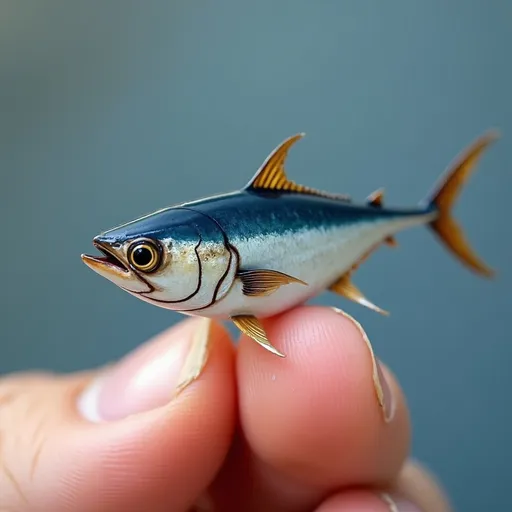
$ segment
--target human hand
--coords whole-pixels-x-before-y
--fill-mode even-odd
[[[119,362],[102,370],[60,376],[31,373],[6,375],[0,382],[0,510],[31,512],[190,511],[257,511],[314,512],[346,511],[441,512],[450,510],[441,488],[423,468],[408,460],[410,429],[408,413],[401,389],[390,371],[382,365],[385,411],[391,419],[385,423],[372,382],[372,361],[360,327],[346,315],[328,308],[303,306],[263,322],[270,340],[288,356],[282,360],[244,336],[236,348],[222,325],[202,319],[187,319],[157,336]]]

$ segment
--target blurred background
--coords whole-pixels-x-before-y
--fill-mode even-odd
[[[312,302],[343,307],[363,323],[378,354],[397,374],[409,400],[414,428],[413,453],[439,475],[458,511],[505,510],[510,500],[510,401],[512,347],[506,316],[512,313],[510,217],[512,114],[512,73],[510,65],[512,3],[476,1],[314,2],[238,2],[225,0],[214,2],[76,2],[0,2],[0,151],[2,235],[0,373],[36,368],[66,371],[88,368],[120,357],[143,341],[182,318],[177,314],[140,302],[90,271],[80,260],[80,253],[90,251],[94,234],[161,207],[244,186],[270,151],[285,138],[302,130],[308,134],[291,152],[286,169],[293,180],[318,188],[351,194],[358,201],[382,185],[386,190],[385,204],[409,207],[424,196],[451,160],[477,136],[490,127],[500,128],[503,137],[485,154],[459,202],[455,213],[476,251],[499,272],[496,281],[482,280],[461,267],[424,228],[399,235],[399,248],[381,248],[358,270],[355,281],[371,300],[393,313],[388,319],[328,293]]]

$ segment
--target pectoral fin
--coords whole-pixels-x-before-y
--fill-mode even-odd
[[[263,347],[274,354],[284,358],[286,356],[278,351],[269,341],[261,322],[255,317],[251,315],[237,315],[230,318],[239,330],[251,338]]]
[[[329,290],[366,307],[384,315],[389,315],[388,312],[380,308],[368,300],[356,286],[351,281],[349,273],[343,275],[340,279],[330,286]]]
[[[299,283],[304,285],[308,285],[305,282],[292,276],[276,271],[264,269],[256,269],[254,270],[242,270],[237,273],[237,277],[242,281],[242,290],[244,295],[253,297],[262,296],[266,296],[271,294],[278,290],[281,286],[293,283]]]

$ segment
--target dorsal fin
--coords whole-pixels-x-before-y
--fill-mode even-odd
[[[367,204],[373,206],[378,207],[382,207],[383,205],[383,201],[384,193],[383,189],[379,189],[370,194],[367,198]]]
[[[299,133],[285,140],[278,146],[273,151],[267,158],[248,184],[243,188],[246,190],[259,191],[257,190],[280,191],[284,191],[338,199],[346,201],[350,201],[350,197],[346,195],[328,193],[298,184],[288,179],[285,169],[285,163],[289,150],[294,143],[306,135],[303,133]]]

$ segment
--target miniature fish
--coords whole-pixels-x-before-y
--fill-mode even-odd
[[[240,330],[272,353],[284,357],[269,340],[260,320],[294,307],[327,290],[381,313],[388,313],[368,300],[352,281],[353,274],[359,265],[382,244],[396,245],[395,235],[404,229],[422,225],[428,226],[449,251],[471,270],[485,277],[491,277],[494,273],[473,251],[452,214],[452,209],[460,191],[483,151],[499,135],[492,130],[480,137],[450,166],[432,192],[415,207],[407,209],[384,208],[382,190],[375,191],[361,204],[355,204],[349,196],[316,190],[291,181],[284,170],[289,148],[305,134],[298,134],[283,141],[267,158],[247,185],[240,190],[162,209],[95,236],[93,243],[103,256],[82,255],[83,261],[93,270],[132,295],[157,306],[185,314],[232,321]]]

